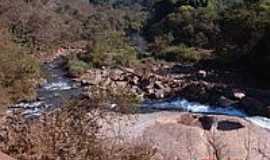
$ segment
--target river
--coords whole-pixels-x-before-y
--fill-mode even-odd
[[[33,101],[27,102],[20,102],[17,104],[11,107],[9,111],[13,111],[17,109],[23,109],[23,114],[27,116],[39,116],[42,112],[50,110],[62,104],[67,100],[71,98],[75,98],[80,96],[81,92],[81,90],[80,86],[71,79],[66,76],[67,75],[66,71],[62,68],[63,59],[59,58],[58,58],[53,61],[49,63],[46,63],[42,65],[42,69],[46,77],[46,82],[40,86],[37,90],[37,99]]]
[[[23,109],[23,114],[27,116],[39,116],[43,112],[49,111],[64,103],[68,99],[79,97],[82,92],[82,87],[78,84],[68,77],[66,71],[61,67],[63,62],[62,58],[58,58],[52,62],[44,64],[42,67],[44,72],[47,76],[47,81],[37,89],[38,98],[34,101],[28,102],[21,102],[9,108],[9,112],[19,109]],[[270,129],[270,119],[265,117],[255,116],[252,117],[247,115],[247,114],[233,106],[227,107],[214,106],[204,105],[196,102],[192,102],[187,100],[183,98],[178,97],[178,98],[165,99],[161,100],[151,101],[146,101],[140,105],[141,110],[149,110],[156,111],[167,110],[175,112],[183,111],[196,113],[207,114],[223,115],[234,116],[240,117],[263,128]]]

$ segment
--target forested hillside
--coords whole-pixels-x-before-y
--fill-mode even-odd
[[[265,75],[263,71],[267,66],[267,64],[257,64],[258,61],[267,59],[267,55],[262,55],[262,53],[257,53],[255,46],[263,39],[267,42],[267,34],[266,32],[269,27],[269,3],[267,0],[253,1],[239,1],[211,0],[207,1],[201,0],[188,1],[174,0],[144,1],[82,1],[73,1],[69,0],[65,1],[50,0],[46,1],[22,1],[2,0],[1,5],[1,22],[7,24],[8,30],[12,36],[14,42],[34,52],[42,50],[44,51],[62,46],[81,45],[77,43],[87,44],[92,43],[94,39],[106,38],[106,34],[115,34],[126,37],[130,33],[135,32],[142,33],[145,38],[149,42],[148,46],[149,50],[155,57],[169,60],[172,59],[179,60],[183,59],[191,62],[200,60],[205,55],[196,52],[197,49],[204,49],[214,51],[214,56],[226,61],[242,60],[246,58],[250,60],[246,62],[251,69],[258,70]],[[183,50],[188,52],[182,55]],[[103,43],[102,39],[97,43]],[[96,44],[104,46],[106,44]],[[254,61],[254,57],[259,60]]]
[[[167,54],[167,52],[176,52],[175,55],[185,48],[198,48],[209,49],[215,52],[214,56],[220,58],[225,61],[228,57],[230,61],[239,60],[246,60],[247,57],[246,65],[257,72],[266,74],[267,62],[261,62],[264,64],[258,64],[260,60],[266,61],[267,57],[266,48],[262,49],[266,52],[256,50],[254,46],[261,44],[261,39],[263,39],[266,44],[267,34],[269,27],[269,9],[270,5],[268,1],[236,1],[232,2],[211,0],[207,2],[201,1],[168,1],[164,0],[158,2],[153,6],[153,10],[150,17],[147,22],[145,29],[145,33],[152,46],[154,53],[163,57],[165,56],[160,54]]]

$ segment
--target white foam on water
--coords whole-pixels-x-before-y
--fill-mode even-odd
[[[202,113],[215,114],[219,114],[233,116],[241,117],[250,122],[254,124],[263,128],[270,129],[270,119],[265,117],[258,116],[250,117],[245,113],[243,111],[239,110],[232,106],[228,107],[211,106],[189,101],[185,99],[179,99],[181,98],[169,101],[165,101],[148,104],[144,104],[143,107],[147,107],[157,109],[171,109],[182,110],[195,113]]]
[[[44,105],[44,102],[42,101],[37,101],[38,102],[23,103],[25,102],[17,104],[14,106],[17,108],[37,108],[41,106],[42,105]]]
[[[223,107],[204,105],[199,103],[193,102],[191,102],[185,99],[176,99],[176,100],[161,102],[153,103],[144,105],[144,107],[148,107],[158,109],[171,109],[182,110],[190,112],[199,113],[212,113],[229,115],[236,116],[241,116],[239,117],[246,116],[246,114],[245,113],[239,110],[232,106],[230,107]]]
[[[270,129],[270,119],[265,117],[257,116],[253,116],[255,117],[246,117],[245,119],[263,128]]]
[[[68,90],[72,89],[72,85],[71,87],[67,82],[58,81],[60,82],[47,83],[49,84],[44,85],[44,86],[43,88],[50,91],[63,90]]]
[[[47,108],[51,106],[51,104],[47,104],[43,101],[38,101],[36,102],[25,102],[19,103],[15,105],[14,104],[14,108],[11,107],[11,109],[7,111],[7,113],[11,113],[17,109],[18,107],[18,109],[20,108],[25,110],[22,113],[23,115],[31,117],[29,116],[40,116],[46,107]]]
[[[24,111],[23,114],[23,115],[30,116],[40,116],[42,112],[41,112],[40,108],[32,108],[34,109],[29,109]]]

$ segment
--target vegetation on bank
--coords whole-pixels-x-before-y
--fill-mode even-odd
[[[269,43],[269,38],[270,20],[270,3],[266,0],[253,1],[249,0],[241,1],[210,0],[206,1],[200,0],[187,1],[175,0],[160,0],[153,5],[151,13],[144,28],[144,33],[150,45],[150,49],[155,55],[159,55],[161,51],[175,49],[176,47],[184,45],[191,48],[200,48],[208,50],[213,50],[215,54],[211,55],[218,58],[219,62],[229,63],[233,62],[240,63],[248,68],[255,73],[259,73],[254,75],[258,78],[263,75],[263,78],[270,77],[268,73],[269,63],[270,65],[267,43]],[[175,56],[174,52],[168,55]],[[192,58],[195,54],[189,54]]]
[[[87,48],[87,54],[82,56],[73,56],[68,64],[71,72],[77,74],[83,73],[86,68],[93,67],[123,65],[130,65],[136,58],[134,45],[133,47],[129,41],[130,34],[135,32],[142,33],[148,44],[148,50],[154,57],[171,61],[193,63],[209,57],[218,57],[221,62],[230,62],[245,61],[247,67],[251,67],[253,71],[262,74],[266,74],[267,65],[262,66],[253,60],[255,56],[259,61],[267,59],[268,55],[259,54],[254,49],[257,44],[265,37],[270,25],[269,18],[269,4],[267,0],[251,1],[250,0],[233,2],[222,0],[193,0],[189,1],[177,0],[134,1],[112,0],[74,1],[70,0],[64,1],[25,1],[5,0],[0,8],[1,15],[0,20],[7,24],[8,29],[16,43],[28,48],[33,52],[64,46],[68,47],[72,46]],[[201,49],[214,51],[212,55],[204,55],[195,51]],[[81,44],[88,44],[87,47]]]
[[[0,28],[0,57],[0,103],[1,109],[5,105],[15,102],[19,100],[29,99],[35,95],[34,87],[37,85],[39,76],[40,76],[39,65],[36,60],[32,57],[28,55],[24,49],[19,47],[14,43],[9,40],[10,36],[3,25]]]
[[[66,66],[71,75],[79,75],[84,72],[88,69],[92,67],[98,68],[105,67],[129,66],[137,63],[137,53],[134,47],[130,45],[126,37],[124,37],[124,34],[119,32],[111,32],[109,33],[104,33],[97,36],[90,40],[89,40],[88,44],[85,48],[84,52],[66,57],[66,62],[67,60]]]

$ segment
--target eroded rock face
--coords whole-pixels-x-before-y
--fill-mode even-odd
[[[144,142],[149,144],[157,150],[157,159],[162,160],[178,160],[201,159],[240,159],[251,160],[270,159],[270,131],[258,127],[240,118],[224,116],[205,115],[201,115],[186,113],[164,112],[137,115],[134,117],[120,117],[115,125],[114,132],[120,134],[123,139],[130,142],[135,142],[143,139]],[[121,128],[121,131],[116,129],[115,128]],[[113,137],[116,135],[111,134],[109,135]],[[120,127],[122,124],[123,128]]]

